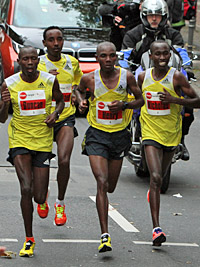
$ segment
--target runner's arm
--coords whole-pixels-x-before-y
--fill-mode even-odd
[[[83,75],[78,86],[77,86],[75,90],[76,99],[77,103],[78,101],[79,107],[78,106],[80,113],[84,113],[88,107],[87,103],[86,94],[86,90],[90,85],[90,74],[85,74],[87,75]]]
[[[59,116],[62,112],[64,107],[64,102],[62,92],[60,90],[59,84],[57,79],[55,79],[52,91],[52,96],[55,100],[56,102],[56,106],[55,111],[46,118],[45,122],[50,128],[53,127],[56,121],[59,117]]]
[[[10,95],[9,91],[5,82],[3,82],[1,90],[1,94],[0,107],[0,121],[1,123],[5,123],[6,119],[7,121],[8,116],[8,112],[10,104]]]
[[[160,98],[163,102],[164,103],[172,103],[190,107],[195,108],[200,108],[200,98],[187,80],[183,74],[177,71],[174,75],[174,77],[173,81],[175,90],[179,96],[181,91],[185,94],[184,95],[188,96],[188,98],[182,98],[171,96],[169,92],[165,90],[164,91],[159,93],[160,94]]]

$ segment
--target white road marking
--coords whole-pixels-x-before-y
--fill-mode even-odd
[[[16,239],[2,238],[0,238],[0,242],[18,242],[18,240]]]
[[[161,246],[176,246],[191,247],[199,247],[199,245],[195,243],[172,243],[166,242],[161,244],[163,245]],[[140,241],[133,241],[134,244],[139,245],[152,245],[152,242]],[[154,247],[153,245],[152,247]]]
[[[117,210],[110,205],[109,206],[109,210],[108,215],[123,229],[125,230],[123,231],[130,232],[138,232],[140,231],[136,228],[123,217]],[[90,199],[95,202],[96,202],[96,197],[94,196],[90,196]]]
[[[84,240],[78,239],[42,239],[43,242],[48,243],[98,243],[101,241],[97,240],[86,240],[82,239]]]

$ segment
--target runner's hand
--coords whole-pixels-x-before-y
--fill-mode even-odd
[[[118,100],[114,100],[116,101],[113,101],[109,104],[108,105],[109,111],[112,113],[116,113],[120,110],[121,110],[123,106],[123,102],[122,102]]]
[[[87,100],[85,99],[81,101],[78,108],[79,108],[79,112],[82,114],[84,114],[84,113],[88,107],[87,102]]]
[[[45,121],[44,121],[47,125],[50,129],[51,128],[54,127],[57,119],[57,113],[54,111],[52,114],[48,115]]]
[[[56,76],[57,75],[60,73],[56,71],[58,70],[56,69],[51,69],[50,71],[49,69],[49,73]]]
[[[175,97],[171,96],[171,94],[164,88],[163,87],[163,92],[158,92],[159,97],[162,102],[165,103],[172,103],[173,102],[173,98]]]
[[[6,90],[5,90],[1,93],[1,97],[2,101],[6,104],[9,104],[11,99],[10,97],[10,93],[7,87]]]

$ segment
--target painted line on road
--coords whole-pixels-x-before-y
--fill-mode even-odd
[[[48,243],[99,243],[99,240],[86,240],[82,239],[84,240],[78,239],[42,239],[43,242]]]
[[[195,243],[173,243],[165,242],[167,243],[162,243],[162,246],[176,246],[191,247],[199,247],[199,245]],[[134,244],[139,245],[152,245],[152,242],[140,241],[133,241]]]
[[[109,210],[108,215],[123,229],[125,230],[123,231],[130,232],[141,232],[136,228],[129,222],[114,208],[110,205],[109,206]],[[90,199],[95,202],[96,202],[96,197],[94,196],[90,196]]]
[[[0,242],[18,242],[18,240],[16,239],[2,238],[0,238]]]

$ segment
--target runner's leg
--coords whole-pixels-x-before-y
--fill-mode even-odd
[[[33,236],[32,227],[33,214],[32,191],[32,158],[30,154],[22,154],[24,155],[19,155],[15,156],[14,160],[14,164],[18,178],[20,183],[21,195],[21,207],[24,223],[26,235],[27,237],[31,237]]]

